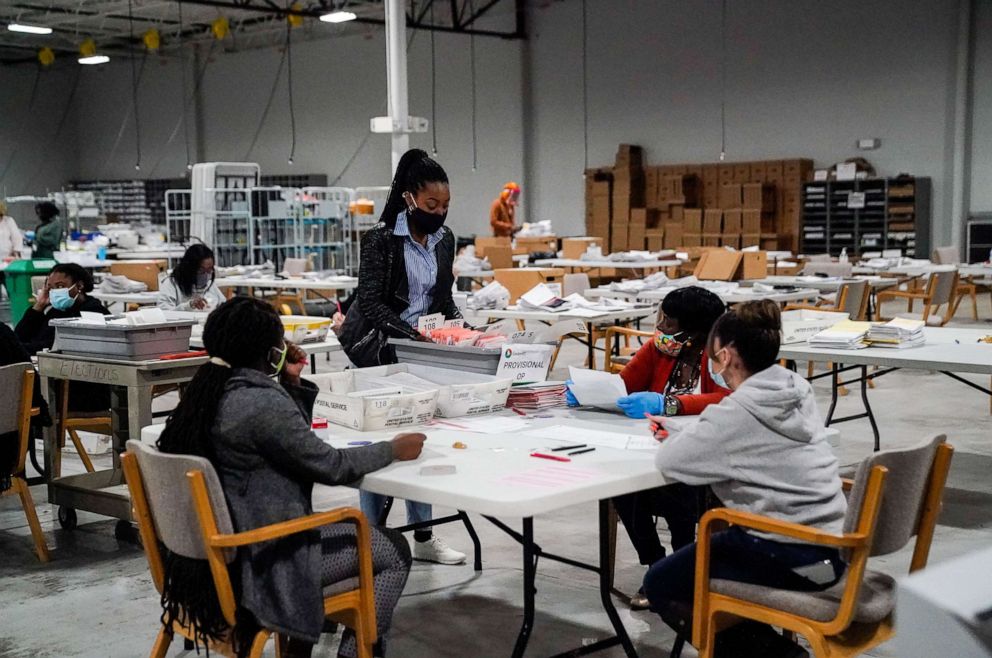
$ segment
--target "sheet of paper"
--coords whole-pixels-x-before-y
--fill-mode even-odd
[[[531,487],[541,489],[552,489],[561,488],[591,480],[602,475],[602,471],[597,469],[576,467],[572,465],[553,465],[543,466],[499,478],[497,482],[511,485]],[[533,461],[542,461],[538,458]]]
[[[609,410],[616,410],[616,400],[627,395],[626,385],[620,375],[601,371],[583,369],[569,366],[569,374],[572,381],[571,390],[581,405],[592,406]]]
[[[84,324],[105,325],[107,316],[101,313],[82,311],[80,313],[79,323]]]
[[[128,324],[134,326],[141,325],[158,324],[168,322],[167,318],[162,310],[157,308],[148,308],[130,312],[125,314]]]
[[[525,294],[521,296],[520,300],[526,302],[534,307],[538,307],[555,299],[556,295],[546,284],[541,283],[535,286]]]
[[[494,416],[473,417],[445,419],[435,418],[430,425],[439,429],[452,430],[458,430],[477,433],[489,434],[514,433],[526,428],[527,424],[524,419]]]
[[[646,422],[644,434],[626,434],[592,429],[582,426],[553,425],[548,427],[530,430],[524,433],[530,437],[556,440],[574,443],[582,443],[593,446],[623,450],[633,449],[637,450],[646,449],[645,438],[653,443],[651,449],[657,448],[657,444],[650,433]]]
[[[418,331],[422,333],[436,329],[442,326],[444,322],[444,315],[441,313],[436,313],[419,317],[417,327]]]

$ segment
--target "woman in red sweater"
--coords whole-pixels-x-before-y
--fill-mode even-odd
[[[710,329],[726,308],[718,295],[696,286],[676,289],[664,298],[659,310],[655,334],[651,341],[644,344],[621,373],[629,395],[618,399],[617,404],[630,418],[642,418],[646,415],[698,415],[710,404],[717,403],[732,392],[715,382],[710,375],[704,349]],[[614,498],[613,502],[642,564],[648,567],[667,555],[657,533],[655,517],[662,516],[670,529],[673,550],[694,542],[696,523],[705,509],[705,490],[679,483]],[[648,608],[648,602],[640,592],[631,599],[632,609]],[[578,403],[569,391],[569,405]]]

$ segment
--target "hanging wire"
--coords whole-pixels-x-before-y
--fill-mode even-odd
[[[476,50],[476,40],[474,32],[470,35],[471,88],[472,108],[472,172],[477,171],[478,161],[477,120],[477,87]],[[475,15],[473,0],[469,0],[469,16]]]
[[[286,61],[287,49],[283,49],[282,55],[276,75],[266,104],[250,145],[245,154],[243,161],[248,161],[260,135],[273,101],[279,83],[281,79],[283,69]]]
[[[133,6],[133,0],[128,0],[129,42],[129,48],[131,72],[132,84],[132,103],[134,114],[135,133],[136,145],[136,153],[135,170],[140,172],[141,159],[140,130],[139,111],[137,99],[138,97],[138,75],[135,62],[134,43]],[[142,64],[142,70],[144,67],[144,58]]]
[[[287,20],[286,50],[287,66],[288,98],[291,127],[291,140],[292,138],[291,151],[288,160],[288,165],[293,165],[296,145],[296,127],[293,94],[292,59],[292,41],[291,37],[292,29],[292,24]]]
[[[51,161],[49,155],[52,145],[57,141],[61,134],[71,110],[74,106],[74,100],[80,81],[82,66],[76,66],[75,73],[72,85],[55,132],[46,146],[35,170],[24,187],[28,190],[32,189],[35,182],[41,173],[42,169],[49,169],[51,166]]]
[[[582,94],[583,116],[583,134],[584,156],[585,169],[589,169],[589,128],[588,95],[587,56],[588,44],[587,17],[587,5],[586,0],[582,0],[582,50],[581,54],[582,72]]]
[[[432,155],[436,156],[438,152],[437,143],[437,138],[436,107],[437,103],[436,92],[436,60],[435,37],[435,29],[430,29],[430,36],[431,66],[431,117],[432,139]],[[435,24],[435,15],[434,8],[435,0],[430,0],[430,10],[431,24],[432,28]]]
[[[181,76],[183,107],[183,112],[181,120],[184,134],[184,141],[186,160],[186,169],[191,171],[192,165],[190,155],[189,135],[187,117],[187,85],[185,55],[185,48],[183,30],[183,0],[178,0],[178,11],[179,25],[178,40],[181,70]]]
[[[106,158],[103,164],[104,171],[109,167],[115,155],[132,114],[135,110],[134,98],[132,96],[132,100],[123,118],[113,145]],[[145,56],[142,60],[138,73],[138,79],[139,85],[143,75],[147,58]]]
[[[727,36],[726,32],[727,4],[727,0],[723,0],[721,10],[721,102],[720,100],[721,142],[719,160],[723,162],[726,156],[726,91],[727,69]]]
[[[36,74],[33,83],[22,127],[23,129],[19,134],[26,134],[30,119],[33,117],[33,107],[36,100],[42,69],[40,64],[36,70]],[[17,154],[17,149],[12,147],[11,152],[3,169],[0,173],[0,183],[4,180]]]
[[[201,84],[211,60],[216,41],[212,39],[201,69],[197,73],[194,77],[194,81],[193,90],[188,97],[184,94],[184,116],[179,117],[172,131],[155,164],[149,172],[149,176],[153,178],[166,154],[167,149],[175,139],[178,134],[180,126],[186,126],[185,115],[188,100],[194,97],[199,91]],[[188,170],[192,168],[192,164],[188,162],[187,167]],[[187,154],[188,152],[188,141],[187,143]]]

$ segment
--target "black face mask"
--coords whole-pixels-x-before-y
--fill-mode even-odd
[[[447,213],[441,214],[431,213],[415,207],[407,209],[407,216],[409,225],[417,232],[423,235],[429,235],[434,233],[440,229],[445,223]]]

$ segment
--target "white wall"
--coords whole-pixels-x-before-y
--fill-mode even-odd
[[[971,149],[971,163],[970,206],[973,213],[992,213],[992,3],[987,0],[976,0],[975,5],[976,12],[974,25],[975,45],[973,76],[973,91]]]
[[[949,238],[950,226],[939,219],[950,214],[949,120],[952,115],[957,0],[866,2],[842,0],[826,3],[809,0],[764,0],[760,2],[728,3],[727,161],[810,156],[821,167],[858,154],[868,158],[882,176],[906,172],[934,178],[936,232],[941,243]],[[589,165],[610,165],[620,142],[644,145],[650,163],[716,162],[720,148],[720,1],[588,0]],[[532,119],[530,177],[532,214],[553,219],[562,234],[583,231],[583,128],[581,82],[581,2],[569,1],[531,10]],[[882,149],[859,153],[853,146],[859,137],[880,137]]]
[[[260,163],[263,174],[326,173],[331,181],[338,177],[364,140],[368,140],[338,184],[345,186],[389,185],[391,174],[389,135],[369,135],[369,118],[386,114],[385,33],[380,30],[367,37],[359,36],[295,43],[292,50],[297,141],[293,166],[287,162],[292,144],[285,71],[250,160]],[[472,172],[469,37],[438,33],[435,44],[438,62],[437,157],[450,176],[453,200],[449,223],[457,233],[488,231],[488,207],[506,180],[521,178],[523,170],[520,43],[490,38],[476,38],[477,70],[480,83],[478,110],[478,170]],[[265,107],[281,57],[277,49],[215,54],[206,69],[202,87],[205,161],[242,161],[247,153]],[[134,178],[134,123],[127,124],[114,158],[108,158],[130,104],[130,69],[127,63],[111,64],[87,82],[86,97],[78,115],[81,150],[80,177]],[[185,163],[182,129],[169,147],[165,146],[181,111],[179,65],[149,62],[142,78],[139,97],[142,131],[143,175],[162,177],[181,176]],[[417,32],[409,53],[410,113],[431,118],[429,33]],[[413,136],[410,144],[431,150],[431,134]],[[195,152],[196,132],[190,112],[191,147]],[[193,60],[189,57],[187,81],[191,87]],[[161,160],[160,166],[152,173],[152,163]]]
[[[0,182],[0,196],[43,195],[47,192],[57,190],[71,177],[76,168],[76,132],[71,109],[62,130],[61,136],[57,139],[55,134],[69,98],[76,69],[58,69],[41,71],[38,78],[34,104],[30,104],[37,69],[33,66],[0,67],[0,176],[7,168],[7,173]],[[36,223],[32,206],[28,204],[11,205],[11,213],[22,227],[33,228]],[[81,88],[76,95],[77,100],[82,94]]]

